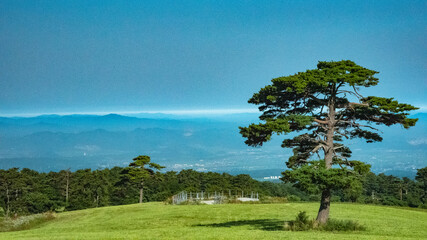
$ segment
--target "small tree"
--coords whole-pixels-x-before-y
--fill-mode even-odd
[[[158,164],[150,162],[151,160],[149,156],[142,156],[142,155],[133,159],[133,162],[130,163],[128,168],[127,171],[129,178],[132,182],[139,183],[140,185],[140,192],[139,203],[142,203],[143,200],[144,182],[148,179],[154,176],[156,170],[160,170],[165,167]]]
[[[319,62],[316,69],[298,73],[290,76],[276,78],[272,80],[272,84],[263,88],[247,102],[259,105],[259,110],[264,113],[259,117],[265,123],[252,124],[247,127],[240,127],[240,133],[247,139],[245,143],[251,146],[261,146],[266,142],[270,140],[273,133],[284,134],[291,132],[298,132],[302,134],[283,141],[282,147],[293,149],[293,154],[286,163],[289,169],[283,173],[283,180],[294,183],[302,189],[321,193],[321,203],[317,218],[320,223],[325,223],[329,217],[331,190],[355,187],[360,187],[360,179],[363,174],[369,172],[370,166],[359,161],[350,161],[351,153],[350,149],[343,144],[343,139],[362,138],[369,142],[382,141],[379,131],[373,126],[383,124],[387,126],[399,124],[406,128],[413,127],[418,119],[407,118],[408,112],[417,108],[408,104],[399,103],[392,98],[374,97],[376,96],[364,97],[359,93],[359,87],[370,87],[378,84],[378,79],[374,76],[378,72],[359,66],[350,60],[334,62]],[[313,160],[314,153],[320,157],[317,161]],[[319,155],[323,150],[323,158]],[[351,99],[357,100],[351,103]]]

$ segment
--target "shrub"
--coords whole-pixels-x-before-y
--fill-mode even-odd
[[[406,206],[406,203],[394,197],[386,196],[382,199],[382,203],[383,205],[398,206]]]
[[[316,202],[320,201],[321,198],[320,195],[310,195],[309,197],[309,201],[312,201]]]
[[[285,228],[286,230],[297,231],[305,231],[313,228],[313,221],[309,220],[307,215],[305,211],[301,211],[303,212],[299,212],[299,213],[294,221],[287,222],[287,224],[285,224]]]
[[[299,213],[294,221],[285,222],[284,230],[299,231],[315,230],[326,231],[362,231],[367,229],[364,226],[355,221],[349,220],[342,220],[330,219],[324,224],[320,224],[314,220],[309,220],[308,216],[307,216],[305,211]]]
[[[330,231],[362,231],[367,229],[362,225],[355,221],[349,220],[345,220],[329,219],[326,224],[322,224],[318,226],[319,230]]]
[[[236,198],[235,199],[231,199],[227,200],[227,203],[232,204],[239,204],[244,203]]]
[[[407,198],[407,202],[409,207],[418,207],[422,205],[422,203],[418,197],[411,194],[409,194],[405,197]]]
[[[341,202],[341,197],[337,196],[332,196],[331,198],[331,202]]]
[[[184,201],[180,203],[178,204],[180,205],[205,205],[205,203],[203,203],[199,200],[186,200],[188,201]]]
[[[290,195],[287,197],[288,201],[293,202],[297,202],[301,201],[301,198],[295,195]]]
[[[288,201],[288,199],[283,197],[265,197],[260,200],[260,203],[287,203]]]
[[[168,197],[164,202],[165,205],[169,205],[173,204],[173,200],[172,197]]]
[[[25,216],[18,217],[14,219],[8,218],[2,219],[4,220],[0,222],[0,232],[14,231],[25,230],[35,227],[41,224],[54,219],[56,218],[56,213],[50,211],[42,214],[37,214]]]
[[[356,201],[358,203],[364,204],[369,202],[369,198],[371,197],[359,196]]]

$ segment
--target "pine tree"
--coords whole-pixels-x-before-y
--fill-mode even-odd
[[[302,189],[321,193],[321,203],[317,218],[320,223],[325,223],[329,217],[331,194],[332,189],[342,189],[360,186],[360,177],[369,172],[370,166],[359,161],[349,160],[352,151],[343,143],[343,139],[363,138],[368,142],[374,142],[383,141],[376,126],[382,124],[387,126],[399,124],[406,128],[414,126],[417,120],[408,118],[409,112],[418,108],[408,104],[400,103],[392,98],[386,98],[373,96],[365,97],[361,95],[360,88],[376,86],[380,80],[374,76],[379,72],[360,66],[349,60],[334,62],[318,62],[317,69],[309,70],[292,75],[273,79],[272,84],[263,88],[249,99],[249,103],[258,105],[262,114],[259,118],[264,123],[252,124],[247,127],[240,127],[240,133],[247,139],[245,143],[251,146],[261,146],[270,139],[273,134],[286,134],[292,132],[299,132],[297,136],[283,140],[282,148],[293,148],[293,155],[287,161],[288,170],[283,173],[283,180],[294,183]],[[315,155],[319,156],[319,160],[314,160]]]
[[[144,186],[144,182],[155,175],[155,170],[160,170],[165,167],[158,164],[150,162],[151,160],[149,156],[139,156],[133,159],[133,162],[130,163],[127,173],[131,181],[135,182],[140,184],[140,188],[139,186],[140,192],[139,203],[143,203]]]

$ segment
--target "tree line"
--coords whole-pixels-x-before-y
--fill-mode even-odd
[[[140,183],[133,181],[128,168],[115,167],[110,169],[95,170],[85,169],[75,171],[63,170],[56,172],[39,172],[26,168],[21,169],[13,168],[6,170],[0,170],[0,214],[3,215],[40,213],[51,210],[55,211],[74,210],[106,206],[138,203],[140,196]],[[184,190],[191,192],[203,191],[208,192],[240,192],[258,192],[262,198],[275,197],[285,197],[290,201],[316,201],[320,199],[321,194],[309,194],[296,188],[292,184],[279,182],[263,182],[252,179],[249,175],[243,174],[234,176],[226,173],[206,172],[198,172],[190,169],[181,171],[155,172],[152,178],[147,178],[144,182],[144,202],[155,201],[165,201],[173,195]],[[427,167],[418,171],[416,179],[402,178],[380,174],[369,173],[364,180],[360,188],[336,191],[332,201],[343,201],[427,208]]]

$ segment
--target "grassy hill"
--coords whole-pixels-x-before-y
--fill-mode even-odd
[[[185,205],[177,206],[160,203],[144,203],[131,205],[108,207],[69,212],[58,214],[55,219],[30,230],[0,233],[0,239],[359,239],[427,239],[427,211],[423,210],[380,206],[339,203],[332,203],[331,217],[337,219],[347,219],[356,220],[367,227],[367,231],[353,232],[324,232],[318,231],[298,232],[282,231],[284,221],[293,220],[299,211],[307,211],[310,218],[314,218],[318,208],[318,203],[257,204],[200,205]]]

